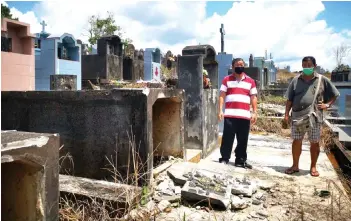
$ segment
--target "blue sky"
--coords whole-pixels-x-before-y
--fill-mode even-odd
[[[294,69],[298,70],[301,66],[301,56],[312,55],[317,58],[317,63],[331,70],[334,64],[332,52],[335,47],[343,42],[351,45],[351,2],[289,1],[274,2],[264,1],[234,3],[229,1],[202,2],[160,1],[136,3],[125,1],[110,1],[108,8],[97,1],[84,2],[84,9],[73,12],[73,8],[82,7],[82,2],[72,0],[71,9],[57,1],[42,2],[34,1],[6,1],[15,16],[30,24],[32,33],[41,31],[40,23],[43,18],[48,25],[45,29],[54,35],[58,35],[67,32],[86,42],[86,35],[84,36],[87,18],[92,15],[104,13],[108,10],[112,10],[116,21],[126,33],[127,37],[132,38],[136,48],[158,47],[164,51],[170,50],[178,55],[185,45],[202,44],[212,44],[218,52],[220,48],[220,36],[219,32],[220,24],[224,23],[226,32],[225,41],[225,52],[247,59],[251,53],[258,57],[263,56],[266,49],[271,53],[280,66],[290,65]],[[351,58],[347,58],[345,62],[351,63]],[[146,12],[150,13],[145,17]]]
[[[337,31],[341,31],[347,28],[351,27],[351,1],[349,2],[329,1],[331,2],[323,2],[325,7],[325,11],[321,12],[316,19],[322,19],[327,21],[328,26],[333,27]],[[210,1],[206,3],[206,16],[211,16],[215,13],[221,15],[225,15],[232,6],[233,2],[229,1]],[[23,13],[25,13],[34,9],[35,4],[41,3],[37,1],[6,1],[10,8],[14,7]]]

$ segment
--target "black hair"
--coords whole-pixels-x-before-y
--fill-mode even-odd
[[[232,61],[232,65],[233,67],[235,63],[241,61],[245,62],[244,61],[242,58],[234,58]]]
[[[316,59],[312,56],[307,56],[303,58],[302,61],[302,62],[306,62],[310,60],[311,60],[314,66],[316,66]]]

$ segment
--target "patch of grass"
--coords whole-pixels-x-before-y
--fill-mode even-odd
[[[297,73],[293,73],[281,70],[277,72],[277,79],[278,83],[287,83],[290,81],[288,80],[294,77],[297,76]]]
[[[267,103],[272,104],[281,105],[285,106],[287,99],[282,96],[268,95],[261,95],[259,101],[258,99],[258,103]]]

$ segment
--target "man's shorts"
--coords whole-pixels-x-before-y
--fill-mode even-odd
[[[292,139],[297,140],[303,140],[304,137],[307,131],[308,137],[310,142],[314,143],[318,143],[320,140],[321,133],[321,129],[322,123],[317,123],[315,127],[307,129],[304,131],[297,131],[295,126],[292,123],[291,130],[291,135]]]

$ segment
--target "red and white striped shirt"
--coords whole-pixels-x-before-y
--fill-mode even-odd
[[[242,79],[238,81],[234,75],[229,75],[224,78],[221,86],[220,91],[226,92],[225,104],[225,108],[224,117],[231,118],[251,119],[250,107],[251,101],[251,96],[257,94],[257,91],[255,81],[244,73]]]

